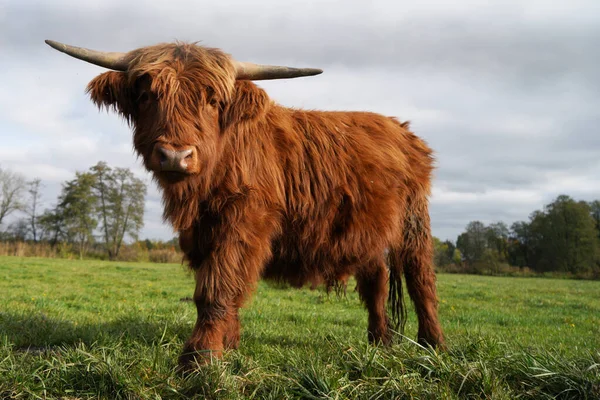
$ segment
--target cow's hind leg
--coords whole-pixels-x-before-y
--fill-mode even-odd
[[[437,307],[438,305],[435,274],[433,263],[433,244],[430,229],[430,221],[425,200],[421,202],[415,201],[412,207],[414,212],[407,220],[405,226],[405,237],[401,249],[392,249],[390,269],[393,269],[392,275],[400,277],[403,270],[409,295],[415,307],[418,319],[418,333],[417,337],[420,344],[441,348],[445,347],[442,329],[438,319]]]
[[[404,273],[406,280],[406,285],[411,299],[415,307],[418,319],[418,332],[417,337],[420,344],[436,347],[444,347],[444,340],[442,330],[438,319],[437,310],[437,302],[435,276],[431,263],[426,261],[429,258],[421,254],[410,254],[410,251],[405,257]]]
[[[376,344],[380,343],[386,345],[390,344],[391,340],[391,335],[388,318],[386,312],[387,284],[387,269],[383,258],[374,260],[365,265],[357,271],[356,276],[358,291],[368,311],[368,339],[370,343]]]

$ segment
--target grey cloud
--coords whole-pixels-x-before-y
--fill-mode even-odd
[[[355,68],[375,66],[401,71],[420,70],[429,74],[450,74],[466,80],[478,78],[518,84],[524,91],[565,80],[597,83],[596,66],[600,57],[594,49],[600,38],[600,25],[582,21],[575,10],[549,26],[547,21],[532,21],[517,4],[487,9],[474,9],[463,14],[441,15],[433,9],[418,13],[405,13],[401,3],[379,2],[370,7],[359,2],[331,3],[320,8],[287,6],[274,1],[251,8],[240,3],[234,7],[214,4],[209,6],[190,2],[159,7],[148,4],[110,2],[102,7],[91,7],[81,3],[11,2],[7,7],[2,34],[8,47],[41,47],[43,38],[47,37],[102,49],[124,51],[134,47],[175,39],[200,40],[208,45],[221,47],[241,58],[272,62],[292,60],[326,66],[345,65]]]

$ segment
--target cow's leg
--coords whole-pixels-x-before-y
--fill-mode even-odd
[[[271,240],[275,225],[265,212],[242,208],[242,212],[235,212],[235,222],[221,223],[213,227],[215,232],[213,249],[196,265],[192,259],[189,264],[195,271],[196,287],[193,298],[197,308],[197,320],[191,336],[186,343],[182,354],[179,359],[179,364],[184,370],[196,360],[202,363],[208,361],[212,357],[220,358],[225,348],[234,347],[238,345],[240,328],[238,310],[244,300],[254,288],[262,270],[271,255]],[[228,220],[225,212],[220,218]]]
[[[241,324],[237,310],[233,313],[228,321],[224,335],[224,347],[227,349],[238,349],[240,340]]]
[[[224,342],[224,349],[236,349],[239,347],[240,337],[241,325],[239,317],[239,309],[243,304],[243,297],[239,296],[236,300],[228,315],[226,325],[225,323]]]
[[[372,261],[358,270],[356,275],[358,291],[368,311],[368,338],[369,342],[375,344],[379,343],[387,345],[391,342],[391,336],[389,328],[389,323],[386,312],[387,286],[387,270],[383,258]]]
[[[438,319],[435,275],[431,261],[428,260],[431,258],[424,253],[414,253],[407,256],[404,269],[408,291],[411,299],[414,304],[418,319],[418,342],[424,345],[429,345],[442,348],[444,347],[444,340],[441,326]]]
[[[194,298],[197,309],[197,319],[191,336],[187,341],[184,347],[183,352],[179,358],[179,364],[183,367],[188,367],[194,360],[198,358],[202,361],[211,357],[220,357],[224,348],[223,338],[226,327],[228,310],[226,305],[218,302],[207,303],[195,293]]]
[[[442,329],[438,319],[437,309],[438,305],[435,274],[433,263],[433,244],[430,229],[430,221],[425,201],[416,203],[414,208],[415,214],[410,218],[406,228],[407,232],[412,231],[406,237],[403,248],[399,254],[406,279],[406,285],[411,299],[414,304],[418,319],[418,342],[424,345],[429,345],[443,349],[445,347]]]
[[[194,298],[197,309],[197,319],[191,336],[187,341],[179,360],[180,367],[187,368],[196,361],[203,363],[213,358],[221,358],[224,349],[237,348],[240,338],[240,325],[237,301],[233,300],[223,292],[212,298],[208,298],[204,285],[197,282]],[[251,281],[245,289],[249,292],[253,286]]]

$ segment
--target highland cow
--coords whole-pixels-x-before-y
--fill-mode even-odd
[[[197,310],[197,322],[178,362],[184,367],[207,352],[220,357],[224,349],[237,348],[241,337],[238,312],[261,278],[283,280],[297,287],[312,282],[333,282],[355,276],[360,297],[368,310],[368,340],[372,343],[391,344],[393,331],[402,329],[406,314],[402,297],[402,275],[418,316],[418,342],[434,346],[445,345],[437,314],[437,300],[428,207],[433,166],[432,150],[409,129],[409,124],[377,113],[309,111],[284,107],[274,102],[252,80],[289,78],[316,75],[322,70],[267,66],[238,62],[220,50],[187,43],[160,44],[123,53],[106,53],[45,41],[51,46],[74,57],[114,70],[100,74],[89,83],[87,90],[95,105],[116,110],[132,126],[134,147],[163,192],[164,216],[178,233],[181,247],[195,276],[196,288],[193,297]]]

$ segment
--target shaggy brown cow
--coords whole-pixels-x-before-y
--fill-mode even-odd
[[[288,78],[318,74],[320,70],[261,66],[238,62],[219,50],[186,43],[162,44],[123,53],[102,53],[46,41],[49,45],[70,55],[115,70],[98,75],[87,87],[92,100],[100,107],[113,108],[132,125],[134,148],[163,190],[164,217],[180,234],[180,243],[197,281],[193,298],[197,308],[197,321],[179,362],[185,366],[204,349],[219,357],[224,348],[237,348],[241,336],[238,311],[261,277],[284,280],[298,286],[314,281],[332,282],[348,275],[355,276],[360,296],[368,311],[368,341],[390,344],[392,327],[398,329],[404,320],[402,298],[402,273],[418,316],[418,341],[443,346],[444,340],[437,314],[437,303],[428,206],[433,161],[431,149],[409,130],[409,125],[390,117],[366,112],[332,112],[299,110],[280,106],[250,80]],[[392,320],[386,315],[387,296]]]

